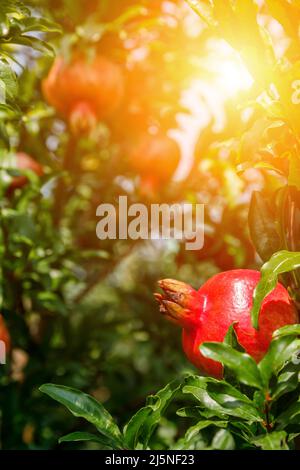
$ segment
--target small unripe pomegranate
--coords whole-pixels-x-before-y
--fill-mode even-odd
[[[31,157],[25,153],[20,152],[16,154],[16,165],[17,169],[22,170],[30,170],[38,176],[43,176],[43,169],[41,165]],[[15,190],[24,186],[28,183],[28,179],[25,175],[21,175],[13,178],[12,182],[10,184],[8,190],[10,192]]]
[[[160,185],[168,182],[172,177],[180,161],[180,150],[178,144],[171,138],[163,134],[154,135],[144,134],[139,140],[136,145],[130,153],[129,158],[130,165],[135,172],[141,176],[141,189],[145,192],[153,190]]]
[[[9,333],[6,326],[2,315],[0,313],[0,341],[4,341],[6,347],[6,351],[7,353],[10,349],[11,342]]]
[[[264,300],[261,307],[259,319],[259,330],[254,329],[251,323],[250,315],[253,302],[253,292],[260,278],[260,274],[257,270],[233,270],[217,274],[210,279],[197,291],[190,286],[182,282],[173,280],[165,280],[159,281],[159,286],[163,289],[164,295],[154,294],[159,303],[161,312],[183,328],[182,342],[184,351],[188,359],[203,372],[217,378],[222,378],[223,370],[221,363],[208,359],[201,354],[199,347],[203,342],[223,342],[229,327],[233,322],[238,341],[248,354],[252,356],[256,362],[260,361],[266,353],[272,338],[272,333],[279,328],[288,324],[294,324],[298,322],[298,314],[286,289],[279,282],[276,287]]]
[[[114,63],[107,58],[101,55],[97,55],[91,60],[81,55],[74,55],[71,62],[66,62],[62,57],[58,57],[54,62],[47,77],[42,84],[43,93],[48,103],[54,107],[64,117],[69,120],[71,130],[75,133],[82,133],[91,130],[95,125],[98,119],[102,119],[108,117],[119,105],[123,96],[124,90],[124,83],[123,74],[120,66]]]

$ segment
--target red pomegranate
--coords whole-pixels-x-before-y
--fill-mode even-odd
[[[20,152],[16,154],[16,165],[17,169],[22,170],[30,170],[39,176],[43,176],[43,170],[42,166],[31,157],[25,153]],[[9,186],[8,191],[14,191],[14,190],[22,187],[27,184],[28,180],[25,175],[15,176],[14,178]]]
[[[11,345],[10,336],[6,326],[2,315],[0,313],[0,341],[4,341],[6,347],[6,351],[7,353],[10,349],[10,343]]]
[[[141,176],[141,189],[145,192],[155,189],[156,187],[169,181],[174,173],[180,161],[180,150],[178,144],[171,138],[161,133],[162,134],[154,135],[144,134],[139,140],[137,144],[131,152],[129,156],[129,161],[133,170]]]
[[[217,274],[210,279],[197,291],[188,285],[179,281],[171,280],[165,280],[159,281],[159,285],[163,290],[165,295],[154,294],[159,303],[161,312],[174,322],[180,325],[183,329],[183,348],[189,360],[202,371],[217,378],[222,377],[223,372],[221,363],[214,361],[203,356],[199,350],[199,346],[204,342],[222,342],[230,325],[234,323],[234,328],[239,342],[246,352],[254,358],[257,363],[261,360],[267,351],[272,338],[272,333],[279,328],[287,324],[293,324],[298,322],[298,314],[286,289],[279,282],[276,287],[264,300],[262,304],[259,319],[259,329],[257,330],[252,327],[250,315],[253,301],[253,292],[260,278],[260,274],[257,270],[233,270]]]
[[[42,84],[43,93],[49,104],[55,107],[60,114],[69,120],[72,130],[76,133],[92,129],[98,119],[103,119],[110,115],[119,105],[124,93],[124,83],[123,74],[120,66],[114,63],[106,57],[99,55],[90,60],[82,55],[75,55],[70,62],[66,62],[62,57],[58,57],[55,61],[47,77]]]

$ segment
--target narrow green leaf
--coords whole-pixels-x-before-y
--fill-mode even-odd
[[[227,430],[224,429],[217,432],[213,439],[212,444],[213,449],[220,450],[234,450],[235,448],[235,442],[233,437],[231,433]]]
[[[292,404],[289,408],[279,415],[275,420],[278,424],[277,429],[281,430],[294,423],[298,424],[299,423],[300,415],[300,401],[296,401],[298,402]]]
[[[261,422],[263,419],[259,412],[247,397],[236,389],[224,381],[220,381],[207,377],[192,376],[186,379],[186,384],[183,388],[183,393],[188,393],[193,395],[202,405],[205,409],[200,411],[201,415],[211,418],[214,416],[220,417],[222,421],[226,416],[233,416],[251,422]]]
[[[287,325],[282,327],[274,332],[273,333],[273,338],[275,339],[283,336],[287,336],[291,335],[296,336],[300,336],[300,324],[295,324],[293,325]]]
[[[174,397],[179,389],[180,385],[180,381],[175,380],[162,389],[154,396],[148,398],[146,406],[138,411],[127,424],[124,429],[124,435],[126,444],[131,448],[135,448],[138,442],[142,443],[144,448],[147,447],[149,441],[155,429],[167,407]]]
[[[257,438],[252,439],[252,441],[256,446],[261,448],[263,450],[289,450],[289,448],[287,444],[287,433],[284,431],[278,431],[280,432],[275,432],[271,433],[261,436],[255,437]]]
[[[111,441],[107,440],[106,442],[105,437],[100,437],[96,435],[90,433],[84,432],[74,432],[69,434],[68,434],[60,438],[58,442],[60,443],[65,442],[70,442],[87,441],[91,441],[99,443],[105,446],[110,447],[111,445]]]
[[[226,344],[234,349],[238,351],[243,352],[245,351],[238,341],[236,333],[234,327],[234,325],[238,323],[239,322],[233,322],[230,326],[227,332],[223,341],[224,344]]]
[[[208,427],[213,426],[222,428],[226,428],[228,425],[228,421],[206,420],[202,420],[204,421],[200,421],[196,424],[188,429],[185,435],[185,439],[187,442],[191,440],[202,430]]]
[[[45,32],[58,33],[62,33],[62,28],[56,23],[48,19],[44,18],[28,17],[30,18],[24,18],[22,21],[22,32],[37,31]]]
[[[234,349],[241,352],[245,352],[244,348],[242,347],[238,341],[234,326],[237,322],[233,322],[230,326],[227,332],[223,341],[223,343],[228,345]],[[228,382],[234,384],[235,380],[235,376],[233,372],[225,366],[224,365],[223,375],[224,379]]]
[[[276,385],[272,388],[271,393],[272,401],[278,400],[283,394],[289,393],[293,391],[297,388],[299,384],[299,380],[298,375],[299,377],[300,364],[288,363],[279,375],[277,381]]]
[[[248,354],[237,351],[225,344],[214,342],[204,343],[199,347],[204,356],[216,361],[218,361],[233,371],[238,380],[246,385],[261,389],[263,385],[259,370],[254,360]]]
[[[260,312],[261,305],[266,296],[276,287],[278,280],[278,276],[281,274],[292,271],[300,267],[300,252],[290,252],[285,250],[276,253],[271,257],[269,261],[262,266],[261,271],[261,278],[254,291],[253,300],[253,305],[251,313],[251,317],[254,328],[258,329],[259,312]]]
[[[30,36],[20,35],[22,36],[14,37],[8,42],[6,43],[20,45],[32,48],[44,54],[48,55],[52,57],[56,54],[52,46],[48,43],[47,42],[37,38]]]
[[[300,339],[295,339],[291,336],[282,336],[272,341],[270,345],[269,349],[267,353],[261,361],[258,366],[260,371],[266,387],[273,374],[275,375],[281,370],[285,363],[293,358],[293,355],[300,351]]]
[[[127,445],[130,449],[135,449],[140,435],[140,431],[145,421],[152,411],[151,407],[144,407],[139,410],[130,420],[127,424],[124,429],[124,435],[125,441]]]
[[[0,99],[1,97],[1,105],[5,104],[7,100],[12,101],[17,97],[19,88],[17,79],[16,75],[7,61],[0,59],[0,76],[1,86],[0,90],[1,94]]]
[[[66,407],[74,416],[83,418],[94,425],[99,432],[114,442],[116,446],[120,446],[122,442],[122,435],[117,425],[111,416],[101,403],[91,396],[84,393],[78,390],[70,388],[65,386],[52,384],[45,384],[40,387],[40,391],[46,394]]]

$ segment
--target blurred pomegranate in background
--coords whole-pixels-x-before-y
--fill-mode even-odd
[[[90,60],[82,55],[76,54],[70,62],[61,57],[56,58],[48,75],[42,84],[43,93],[48,103],[54,107],[64,118],[68,119],[71,129],[75,133],[83,133],[92,130],[97,121],[108,117],[119,105],[122,99],[124,92],[124,82],[123,73],[121,67],[102,55],[98,55]]]
[[[19,170],[29,170],[33,172],[38,176],[42,176],[44,172],[43,171],[43,167],[36,161],[30,156],[22,152],[16,153],[16,168]],[[28,179],[25,175],[21,175],[13,178],[13,179],[8,189],[9,192],[13,191],[24,186],[28,183]]]
[[[129,155],[129,162],[131,167],[141,178],[141,192],[145,194],[155,190],[161,187],[161,185],[166,184],[172,177],[180,161],[180,149],[178,145],[173,139],[162,133],[155,135],[143,134]]]

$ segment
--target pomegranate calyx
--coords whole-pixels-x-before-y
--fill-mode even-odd
[[[155,298],[158,302],[160,306],[160,312],[169,317],[170,320],[186,328],[193,326],[195,322],[195,308],[199,305],[197,292],[190,286],[180,281],[170,279],[166,279],[158,282],[159,287],[164,291],[164,294],[154,294]]]
[[[197,291],[195,290],[189,285],[183,282],[171,279],[166,279],[158,281],[159,287],[163,290],[168,300],[170,300],[178,304],[182,307],[187,308],[191,308],[195,306],[195,299],[197,299]]]

